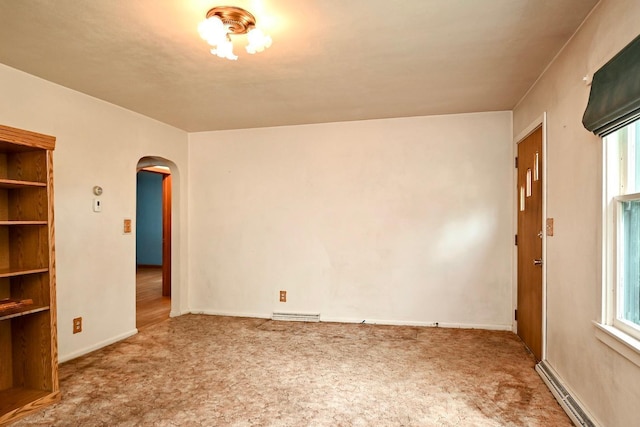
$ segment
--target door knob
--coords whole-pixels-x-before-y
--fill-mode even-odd
[[[537,266],[541,266],[543,263],[542,259],[534,259],[533,262],[533,264]]]

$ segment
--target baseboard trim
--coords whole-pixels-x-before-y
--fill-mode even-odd
[[[376,319],[361,319],[347,318],[331,317],[321,316],[321,322],[350,323],[358,323],[397,326],[437,327],[455,329],[479,329],[486,330],[511,331],[511,325],[479,324],[452,323],[446,322],[434,322],[412,321],[400,321]]]
[[[59,363],[63,363],[79,357],[122,340],[123,340],[137,334],[139,330],[135,329],[120,335],[111,338],[74,352],[59,356]]]
[[[509,331],[513,330],[511,324],[500,325],[492,324],[475,324],[436,322],[406,321],[401,321],[374,319],[351,318],[333,317],[326,317],[320,313],[320,322],[347,323],[358,323],[397,326],[439,327],[457,329],[481,329],[486,330]],[[263,318],[268,319],[272,319],[272,313],[252,313],[214,310],[196,309],[191,309],[190,314],[198,314],[237,317]]]
[[[215,310],[195,309],[191,309],[189,314],[198,314],[218,316],[238,317],[257,318],[266,319],[270,319],[273,313],[249,313],[243,312],[225,311]]]
[[[593,416],[587,411],[581,403],[574,395],[546,360],[538,363],[535,368],[539,375],[552,393],[557,401],[574,424],[581,427],[601,427],[594,420]]]

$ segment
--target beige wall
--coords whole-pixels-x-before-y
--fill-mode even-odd
[[[514,136],[518,134],[546,110],[548,117],[548,216],[555,218],[555,235],[547,240],[547,277],[548,289],[547,355],[549,363],[596,419],[604,426],[629,426],[638,424],[640,393],[640,369],[596,339],[592,321],[599,319],[601,307],[601,252],[599,240],[602,207],[601,182],[601,140],[583,128],[581,121],[587,102],[590,88],[581,80],[586,75],[592,76],[595,71],[640,33],[640,3],[636,0],[603,0],[531,91],[514,111]]]
[[[416,324],[511,329],[512,173],[511,112],[500,112],[353,122],[189,134],[189,244],[190,306],[194,311],[269,317],[273,311],[321,313],[322,320]],[[288,303],[278,303],[278,290],[288,291]]]
[[[187,133],[126,110],[7,67],[0,64],[0,123],[58,137],[54,154],[54,175],[59,353],[61,361],[68,359],[129,335],[135,333],[135,230],[130,236],[122,233],[123,218],[133,218],[135,228],[136,179],[136,164],[142,156],[159,156],[174,162],[174,194],[176,198],[174,212],[174,283],[178,284],[174,297],[172,308],[175,314],[186,310],[186,263],[186,205]],[[93,213],[92,206],[94,184],[103,186],[102,213]],[[72,335],[72,318],[83,316],[83,333]]]

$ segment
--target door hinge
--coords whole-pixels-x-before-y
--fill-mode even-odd
[[[515,157],[515,167],[517,170],[518,166],[518,157]]]
[[[514,237],[514,242],[517,247],[518,244],[518,237],[517,233]]]
[[[515,321],[519,320],[517,318],[517,309],[515,309],[514,312],[514,319]]]

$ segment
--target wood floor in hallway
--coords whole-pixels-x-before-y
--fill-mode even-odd
[[[158,323],[169,318],[171,303],[171,298],[162,296],[162,267],[138,267],[136,273],[136,326],[138,329]]]

